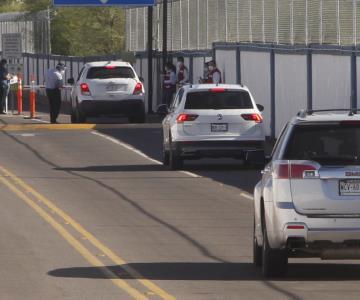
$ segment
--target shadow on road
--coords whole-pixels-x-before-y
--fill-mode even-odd
[[[259,181],[261,176],[260,171],[261,167],[245,167],[241,160],[229,159],[201,159],[203,160],[185,161],[184,170],[193,172],[203,177],[207,177],[224,184],[234,186],[243,190],[249,193],[252,193],[255,185]],[[150,157],[159,161],[162,161],[162,130],[160,124],[158,128],[138,128],[106,129],[97,130],[120,141],[124,142],[141,151]]]
[[[252,263],[159,263],[134,263],[121,266],[111,266],[105,267],[114,273],[114,278],[131,279],[170,280],[226,281],[260,281],[264,280],[259,269],[254,267]],[[327,264],[290,264],[288,274],[286,278],[271,279],[271,281],[349,281],[360,280],[360,265],[342,264]],[[102,267],[75,267],[69,268],[56,269],[48,272],[48,275],[56,277],[75,278],[109,279]],[[125,269],[131,269],[135,270],[141,274],[142,278],[135,278],[128,273]]]

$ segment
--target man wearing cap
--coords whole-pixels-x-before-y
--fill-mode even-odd
[[[55,68],[50,68],[47,72],[45,80],[46,90],[46,94],[48,98],[49,102],[50,110],[50,119],[51,123],[58,123],[57,118],[59,114],[61,106],[61,89],[64,85],[64,81],[65,65],[59,61]]]

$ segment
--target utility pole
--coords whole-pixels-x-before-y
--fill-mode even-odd
[[[148,97],[148,112],[149,114],[153,113],[152,107],[153,101],[153,6],[149,6],[148,9],[148,61],[148,89],[147,93]]]
[[[168,12],[168,0],[163,0],[163,36],[162,63],[162,68],[164,72],[165,70],[165,65],[167,61],[167,31],[168,15],[167,10]]]

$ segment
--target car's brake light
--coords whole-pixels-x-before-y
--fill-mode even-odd
[[[80,86],[81,94],[83,95],[87,95],[87,96],[91,95],[91,93],[89,87],[87,83],[81,83]]]
[[[115,69],[117,67],[113,66],[105,66],[105,69]]]
[[[193,121],[197,119],[198,115],[194,114],[180,114],[177,118],[177,123],[181,123],[191,121]]]
[[[210,92],[215,93],[223,93],[227,90],[225,88],[215,87],[217,88],[212,88],[211,87]]]
[[[256,113],[252,113],[254,114],[243,114],[241,115],[244,120],[249,121],[255,121],[257,123],[262,123],[263,119],[261,115]]]
[[[273,173],[275,178],[280,179],[305,179],[316,178],[319,176],[317,167],[309,162],[303,163],[295,163],[297,162],[289,163],[284,163],[286,162],[282,163],[274,164],[273,169]]]
[[[142,94],[143,90],[143,86],[142,83],[138,82],[137,84],[136,82],[136,85],[134,89],[133,95],[137,95]]]
[[[289,225],[288,224],[287,229],[297,230],[301,230],[306,228],[305,227],[304,225]]]

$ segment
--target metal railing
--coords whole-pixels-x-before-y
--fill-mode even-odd
[[[322,44],[357,45],[360,41],[360,0],[176,0],[168,3],[168,49],[175,51],[180,50],[211,49],[213,42],[248,42],[280,44]],[[134,51],[142,51],[146,49],[147,41],[147,15],[146,8],[133,8],[126,11],[126,40],[127,50]],[[161,51],[162,43],[162,4],[160,3],[154,8],[154,24],[153,28],[154,48]]]

